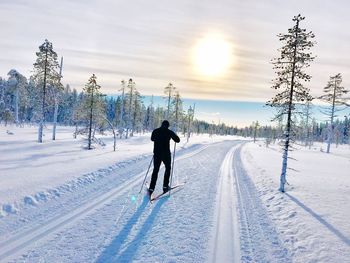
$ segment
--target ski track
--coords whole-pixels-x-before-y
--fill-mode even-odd
[[[213,239],[211,242],[211,252],[209,256],[209,262],[240,262],[239,232],[237,222],[238,221],[236,213],[237,211],[234,200],[233,175],[232,165],[233,159],[233,155],[237,148],[237,146],[233,146],[226,155],[223,161],[220,169],[218,185],[217,189],[218,189],[216,200],[216,206],[214,216],[216,222],[213,228]]]
[[[107,192],[103,193],[98,188],[94,187],[92,189],[97,191],[89,195],[89,199],[73,208],[69,205],[69,212],[63,214],[58,212],[53,218],[47,218],[38,225],[34,218],[19,219],[20,225],[16,229],[3,233],[2,235],[9,238],[0,240],[0,262],[5,262],[19,256],[22,251],[32,246],[36,247],[41,243],[49,240],[52,235],[64,228],[68,227],[74,223],[94,212],[118,197],[125,196],[133,187],[141,185],[145,171],[143,171],[137,175],[132,177],[125,181],[117,187],[109,188]],[[210,146],[207,145],[186,154],[180,155],[177,157],[175,163],[185,158],[188,158],[199,153]],[[36,254],[34,250],[28,254],[23,256],[21,260],[25,262],[28,257],[32,254]],[[11,229],[11,226],[6,226],[5,229]],[[6,219],[12,220],[8,216]],[[60,205],[55,209],[60,208]]]
[[[211,229],[213,222],[212,214],[214,209],[214,202],[209,202],[215,198],[217,175],[222,161],[228,149],[237,142],[231,142],[213,146],[200,153],[194,158],[184,160],[178,164],[176,170],[175,181],[181,182],[185,178],[184,174],[188,174],[188,180],[185,186],[172,194],[170,198],[164,197],[154,203],[150,208],[143,202],[137,207],[136,211],[125,217],[121,224],[121,228],[117,233],[113,240],[109,242],[97,259],[97,263],[108,262],[203,262],[207,261],[209,237],[211,233]]]
[[[0,222],[0,262],[138,262],[271,262],[292,262],[287,250],[283,246],[253,183],[243,168],[240,155],[243,141],[226,141],[180,151],[175,161],[173,184],[186,181],[186,185],[171,193],[171,198],[165,196],[151,204],[144,194],[137,195],[150,160],[141,160],[140,163],[120,168],[120,179],[112,175],[95,182],[86,189],[81,189],[75,193],[52,200],[12,216],[15,223],[11,223],[11,215],[5,218],[6,223]],[[155,192],[161,188],[162,180],[162,169]]]
[[[240,154],[242,146],[241,146],[234,152],[233,161],[234,176],[237,196],[237,201],[240,235],[240,242],[241,262],[257,262],[261,263],[268,262],[280,262],[287,263],[292,261],[287,249],[283,246],[283,242],[281,241],[272,221],[270,219],[267,211],[259,198],[259,194],[254,184],[247,174],[243,167]]]

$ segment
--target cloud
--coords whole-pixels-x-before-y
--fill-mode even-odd
[[[0,21],[2,28],[0,75],[5,75],[10,68],[16,68],[21,72],[30,74],[38,47],[46,37],[53,42],[55,50],[65,58],[64,73],[64,81],[79,89],[83,87],[91,73],[97,73],[105,93],[114,93],[122,78],[134,77],[142,94],[161,94],[164,86],[169,82],[174,82],[184,97],[194,97],[231,100],[267,101],[272,95],[271,81],[275,76],[270,63],[271,58],[278,56],[278,49],[281,45],[276,35],[292,26],[292,16],[301,12],[308,18],[302,23],[307,29],[315,31],[317,43],[315,53],[318,57],[309,69],[313,79],[309,85],[313,92],[318,93],[328,80],[329,75],[339,72],[343,73],[345,87],[350,85],[349,58],[345,57],[350,40],[348,28],[350,22],[346,19],[349,2],[342,0],[336,2],[296,0],[292,2],[270,0],[266,1],[243,1],[219,0],[214,2],[209,0],[197,1],[180,0],[176,1],[137,0],[129,1],[99,0],[62,0],[58,6],[53,1],[41,0],[14,0],[0,2]],[[191,61],[191,51],[197,40],[211,32],[220,32],[234,47],[234,65],[226,74],[215,79],[210,79],[196,74]]]

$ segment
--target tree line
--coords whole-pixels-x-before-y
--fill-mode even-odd
[[[43,131],[46,122],[53,123],[52,140],[56,140],[56,124],[75,126],[74,138],[79,134],[87,135],[87,148],[91,150],[93,142],[100,143],[95,136],[96,132],[102,133],[108,130],[112,131],[114,136],[114,149],[116,138],[130,138],[136,133],[150,131],[160,126],[162,120],[168,119],[172,125],[172,129],[181,133],[189,139],[194,131],[198,133],[223,134],[232,134],[233,128],[224,124],[216,125],[195,119],[195,105],[191,105],[188,109],[184,109],[183,102],[179,90],[170,82],[164,89],[164,98],[165,106],[155,106],[152,99],[150,105],[145,105],[141,94],[134,79],[121,80],[119,91],[120,95],[116,97],[104,95],[98,81],[98,77],[93,73],[80,93],[68,85],[63,86],[62,81],[63,58],[59,59],[59,55],[55,52],[51,42],[45,40],[36,53],[36,60],[33,64],[33,74],[28,78],[13,68],[8,73],[8,79],[0,78],[0,121],[6,125],[11,122],[20,125],[27,123],[38,123],[38,142],[43,142]]]
[[[310,81],[311,77],[303,71],[314,58],[308,50],[314,45],[312,32],[308,32],[304,29],[300,29],[299,24],[304,18],[298,16],[294,18],[296,25],[285,34],[280,34],[279,39],[286,43],[280,51],[282,55],[273,61],[277,76],[272,87],[276,90],[283,90],[266,104],[276,109],[275,124],[268,126],[260,126],[258,122],[254,122],[250,127],[240,128],[223,124],[215,124],[195,119],[195,105],[191,105],[186,111],[179,91],[171,82],[164,89],[164,106],[155,106],[152,98],[150,105],[146,105],[134,79],[121,80],[117,97],[103,95],[96,75],[92,74],[81,92],[62,85],[62,72],[63,58],[59,58],[53,47],[52,43],[46,40],[39,47],[33,67],[33,73],[28,79],[14,68],[9,71],[7,79],[0,77],[0,121],[7,125],[10,121],[20,125],[27,123],[38,123],[38,141],[42,143],[44,122],[53,123],[52,140],[56,139],[56,124],[75,126],[74,138],[79,134],[85,134],[88,139],[87,149],[91,149],[93,142],[102,143],[95,138],[95,132],[103,133],[108,130],[113,132],[115,149],[116,138],[128,138],[136,133],[140,133],[152,130],[160,126],[162,119],[168,119],[172,125],[172,129],[183,134],[188,140],[193,133],[202,133],[226,135],[236,135],[257,138],[265,138],[266,145],[280,139],[284,139],[284,148],[288,153],[289,142],[297,140],[309,147],[315,141],[327,141],[329,150],[331,141],[337,144],[349,143],[349,117],[345,116],[344,121],[336,118],[336,113],[341,110],[340,105],[347,106],[343,96],[348,92],[341,84],[341,74],[337,74],[331,77],[324,90],[326,94],[318,98],[330,103],[330,107],[325,108],[324,112],[330,119],[326,122],[317,122],[312,115],[312,102],[314,98],[308,89],[303,86],[302,81]]]

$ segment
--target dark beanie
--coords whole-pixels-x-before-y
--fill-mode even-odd
[[[161,125],[163,127],[168,128],[170,125],[168,121],[166,120],[164,120]]]

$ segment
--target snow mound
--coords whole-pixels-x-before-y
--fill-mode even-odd
[[[11,214],[16,214],[18,212],[18,208],[16,204],[5,204],[3,205],[2,206],[2,210],[4,215]]]
[[[31,196],[27,196],[25,197],[24,198],[24,204],[26,205],[30,205],[35,206],[37,203],[36,199]]]
[[[0,213],[1,217],[12,214],[15,214],[25,207],[36,206],[42,202],[46,202],[49,200],[61,197],[63,194],[70,192],[77,191],[86,185],[94,183],[95,181],[112,173],[114,173],[120,168],[126,167],[146,158],[149,158],[150,155],[144,154],[134,158],[124,161],[116,163],[106,168],[102,168],[90,173],[83,175],[64,184],[54,188],[43,191],[38,192],[32,195],[25,196],[21,202],[16,202],[12,204],[4,204],[1,206]]]

